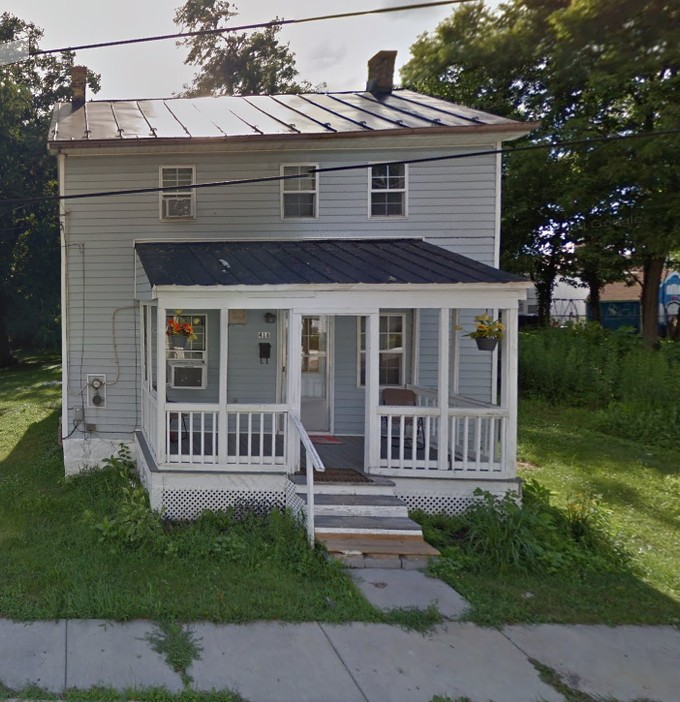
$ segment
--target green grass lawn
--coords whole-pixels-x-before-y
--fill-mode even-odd
[[[113,469],[65,480],[61,452],[56,443],[60,370],[57,358],[26,358],[20,366],[0,372],[0,616],[24,620],[70,617],[116,619],[145,618],[157,620],[239,622],[266,619],[293,621],[390,621],[419,627],[433,620],[422,615],[384,617],[366,603],[343,570],[316,555],[301,567],[287,532],[247,536],[247,557],[228,557],[234,543],[222,543],[228,555],[201,549],[201,533],[188,531],[178,537],[176,552],[115,548],[90,526],[116,514],[123,482]],[[605,573],[566,576],[457,572],[445,579],[473,603],[473,620],[490,624],[511,622],[652,623],[680,624],[680,451],[664,451],[589,431],[587,411],[562,410],[537,402],[524,401],[521,406],[520,439],[521,476],[536,479],[556,493],[554,503],[563,505],[570,494],[586,491],[601,495],[611,523],[631,556],[632,567]],[[91,510],[94,519],[85,520],[85,510]]]
[[[185,549],[180,555],[156,554],[143,548],[134,550],[113,549],[83,517],[88,508],[97,522],[114,515],[120,499],[121,477],[112,470],[64,479],[62,456],[57,443],[58,408],[60,401],[60,369],[57,359],[25,359],[19,367],[0,371],[0,568],[0,616],[22,620],[65,618],[99,618],[121,620],[140,617],[158,620],[238,622],[262,619],[338,621],[386,621],[364,600],[341,567],[325,561],[320,553],[300,568],[292,549],[288,554],[280,534],[268,533],[263,541],[249,544],[248,558],[236,559],[185,548],[192,535],[183,534]]]
[[[536,401],[522,400],[520,412],[519,453],[521,477],[535,479],[555,493],[551,502],[564,507],[568,498],[578,493],[587,493],[599,496],[613,531],[631,556],[631,566],[610,573],[570,575],[482,574],[456,574],[446,579],[474,604],[473,620],[494,624],[506,622],[540,622],[634,624],[680,624],[680,451],[662,450],[639,444],[634,439],[624,440],[589,430],[588,410],[561,409]]]

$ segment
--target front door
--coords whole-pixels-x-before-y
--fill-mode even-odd
[[[301,393],[301,421],[306,430],[310,432],[330,432],[330,404],[329,399],[330,369],[328,349],[329,345],[329,317],[318,316],[302,316],[302,335],[301,344],[302,354]]]

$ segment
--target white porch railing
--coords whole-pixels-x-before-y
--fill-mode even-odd
[[[442,418],[438,403],[436,390],[415,386],[407,386],[416,393],[416,406],[379,406],[378,413],[381,431],[380,461],[376,473],[388,475],[435,471],[442,477],[478,477],[482,475],[502,477],[506,472],[508,411],[504,408],[455,395],[450,397],[446,420],[448,424],[446,447],[440,446],[440,425]]]
[[[221,414],[219,404],[179,403],[167,402],[165,412],[165,429],[164,456],[155,456],[160,464],[205,465],[223,465],[230,468],[251,466],[279,468],[287,464],[286,442],[288,407],[284,405],[251,404],[227,405],[225,413]],[[147,437],[151,440],[152,431],[147,431]],[[153,428],[154,420],[146,426]]]
[[[286,438],[287,434],[289,409],[287,405],[261,404],[246,405],[242,404],[227,405],[228,444],[226,462],[231,465],[284,466],[287,462]]]
[[[294,412],[290,412],[289,415],[291,423],[305,451],[306,487],[307,504],[306,519],[307,533],[310,544],[314,545],[315,533],[315,512],[314,489],[314,471],[325,472],[325,467],[316,449],[302,424],[300,419]]]

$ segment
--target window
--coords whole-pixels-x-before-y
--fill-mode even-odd
[[[391,217],[406,216],[406,200],[407,168],[405,164],[396,165],[386,164],[376,164],[371,167],[370,174],[370,195],[369,212],[371,217]]]
[[[166,350],[169,367],[168,372],[168,382],[171,388],[201,389],[207,387],[207,320],[205,314],[187,314],[177,313],[166,318],[166,330],[172,331],[171,326],[186,330],[186,325],[190,326],[190,336],[184,334],[174,335],[166,334]]]
[[[281,165],[281,176],[302,176],[281,181],[281,214],[283,219],[312,218],[317,218],[318,174],[312,171],[318,168],[318,164]]]
[[[323,363],[326,353],[326,340],[327,336],[325,320],[323,320],[319,317],[303,317],[302,322],[302,373],[320,373],[325,367]]]
[[[381,314],[379,324],[379,386],[400,386],[404,384],[405,378],[404,346],[405,336],[405,314]],[[366,351],[366,334],[365,317],[359,317],[359,387],[365,386]]]
[[[195,217],[195,189],[189,187],[195,183],[195,168],[191,166],[168,166],[160,168],[160,187],[177,187],[177,190],[160,192],[160,220],[191,219]]]

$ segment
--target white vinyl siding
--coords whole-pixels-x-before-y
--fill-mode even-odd
[[[317,218],[318,214],[318,174],[312,171],[318,168],[318,164],[283,164],[280,170],[282,176],[300,176],[281,181],[281,215],[283,219]]]
[[[178,188],[173,190],[160,192],[160,220],[192,219],[195,217],[195,189],[189,186],[195,185],[195,168],[191,166],[161,166],[160,171],[160,188]]]
[[[117,308],[123,308],[115,316],[116,343],[120,364],[119,383],[108,388],[106,408],[87,410],[86,422],[92,422],[110,438],[127,436],[139,423],[139,312],[127,308],[133,302],[135,274],[134,241],[177,241],[217,239],[324,239],[416,237],[493,266],[495,235],[495,157],[487,156],[409,166],[409,218],[367,218],[367,168],[319,175],[319,219],[281,219],[280,184],[274,181],[201,190],[199,216],[194,220],[159,220],[157,193],[70,200],[66,255],[69,389],[69,408],[80,405],[79,391],[89,373],[116,376],[111,317]],[[157,187],[159,169],[169,161],[161,154],[90,155],[69,155],[65,165],[65,194]],[[354,316],[336,319],[336,431],[363,433],[363,389],[357,388],[357,325]],[[270,376],[276,374],[276,363],[260,364],[252,332],[232,324],[228,330],[234,346],[229,362],[229,401],[276,401]],[[173,166],[195,169],[203,182],[277,176],[280,171],[281,153],[274,151],[172,155]],[[377,149],[365,138],[363,149],[345,150],[319,149],[313,153],[321,167],[441,155],[442,150]],[[473,343],[462,354],[462,392],[487,397],[491,386],[491,355],[476,352]],[[218,388],[219,313],[208,312],[209,342],[207,389],[194,391],[198,401],[217,402]],[[137,271],[138,294],[148,299],[152,295],[140,266]],[[188,390],[172,390],[172,399],[180,403],[194,397]],[[285,155],[293,163],[303,163],[310,155],[302,150]],[[493,144],[480,144],[469,150],[493,149]],[[262,375],[268,376],[260,389],[254,385]],[[432,363],[436,364],[436,345],[432,340]],[[247,367],[248,372],[238,375],[240,367]]]

